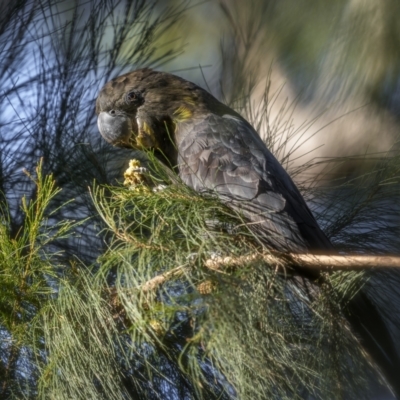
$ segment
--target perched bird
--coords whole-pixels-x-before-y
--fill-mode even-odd
[[[113,145],[141,149],[153,149],[160,159],[176,171],[183,182],[198,192],[213,191],[229,206],[241,212],[249,221],[252,228],[268,248],[284,252],[305,252],[333,254],[334,248],[319,226],[303,198],[288,174],[268,149],[252,126],[236,112],[220,102],[210,94],[195,84],[173,75],[148,69],[142,69],[121,76],[110,81],[101,90],[96,103],[99,130],[104,139]],[[384,320],[377,309],[361,290],[356,297],[350,300],[345,314],[362,345],[382,371],[389,384],[400,399],[400,364],[396,348]]]

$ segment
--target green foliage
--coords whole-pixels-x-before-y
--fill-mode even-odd
[[[42,161],[36,169],[36,178],[27,173],[36,186],[35,197],[28,200],[22,197],[22,209],[24,217],[24,222],[14,238],[11,234],[10,225],[10,218],[4,209],[0,229],[0,321],[3,350],[6,354],[6,361],[3,365],[1,393],[12,392],[17,388],[13,386],[18,382],[18,377],[14,375],[14,368],[22,353],[28,353],[28,360],[33,361],[32,355],[35,348],[38,352],[37,356],[41,358],[40,351],[43,347],[40,336],[32,335],[32,324],[55,294],[59,271],[58,260],[59,254],[49,251],[53,243],[66,237],[76,224],[72,221],[63,221],[56,223],[49,223],[55,210],[49,212],[50,204],[62,189],[56,187],[54,179],[51,175],[43,176],[42,171]]]
[[[293,271],[285,261],[277,259],[276,263],[267,264],[260,256],[262,249],[240,217],[211,196],[200,196],[181,184],[176,183],[163,190],[154,192],[141,185],[132,190],[121,187],[96,187],[94,194],[96,206],[113,236],[109,249],[99,260],[100,265],[94,279],[100,287],[112,282],[115,300],[118,304],[118,319],[132,340],[130,350],[135,356],[136,361],[144,366],[145,381],[165,380],[164,386],[158,388],[158,397],[165,398],[181,391],[194,398],[249,398],[253,399],[321,397],[338,398],[358,394],[365,383],[369,367],[340,310],[341,298],[331,284],[316,285]],[[167,365],[171,374],[182,377],[173,382],[163,375]],[[347,280],[351,294],[358,289],[351,274]],[[219,264],[216,257],[231,257],[229,265]],[[141,396],[152,398],[144,385]]]
[[[38,398],[71,399],[97,399],[101,398],[114,399],[121,399],[126,395],[118,373],[114,345],[119,342],[112,314],[109,305],[101,295],[101,290],[90,281],[92,275],[85,270],[81,269],[59,281],[58,297],[45,306],[35,320],[34,332],[43,335],[47,356],[46,361],[40,364],[40,375],[38,385]]]

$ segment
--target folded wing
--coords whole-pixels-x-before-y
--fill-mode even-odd
[[[244,120],[235,116],[226,115],[220,116],[211,114],[202,119],[191,121],[190,125],[181,124],[179,129],[188,130],[182,135],[184,139],[179,146],[179,169],[181,179],[196,191],[214,190],[222,200],[235,210],[239,210],[248,219],[251,229],[255,230],[265,243],[277,250],[303,252],[309,250],[318,251],[331,249],[331,244],[319,227],[303,198],[287,173],[265,145],[253,128]]]

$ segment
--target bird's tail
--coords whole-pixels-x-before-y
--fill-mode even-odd
[[[351,326],[353,331],[373,363],[377,366],[381,373],[382,377],[390,387],[397,399],[400,399],[400,359],[391,330],[390,323],[379,308],[377,304],[369,298],[367,293],[361,289],[348,303],[345,309],[346,316]]]

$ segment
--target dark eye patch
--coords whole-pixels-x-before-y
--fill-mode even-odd
[[[133,91],[128,92],[126,95],[126,100],[127,104],[132,104],[139,105],[143,103],[143,98],[142,94],[138,91],[133,90]]]

